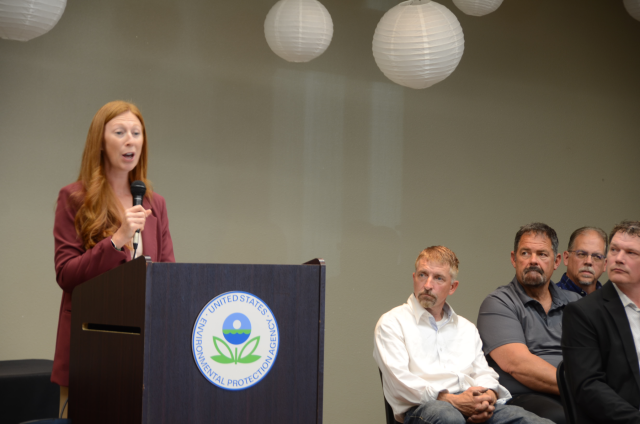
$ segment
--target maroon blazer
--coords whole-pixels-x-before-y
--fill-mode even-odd
[[[130,260],[131,254],[128,250],[118,251],[113,248],[110,237],[102,240],[89,250],[84,249],[82,240],[76,233],[74,222],[78,203],[70,201],[70,195],[81,188],[81,182],[76,182],[61,189],[58,198],[54,226],[56,279],[63,292],[60,310],[55,353],[51,381],[62,386],[69,386],[69,369],[71,310],[72,292],[75,287]],[[146,218],[145,229],[141,232],[143,249],[143,254],[150,257],[155,262],[175,262],[164,197],[154,193],[151,203],[146,196],[143,200],[143,208],[152,210],[152,214]]]

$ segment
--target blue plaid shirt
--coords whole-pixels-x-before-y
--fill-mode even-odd
[[[586,292],[579,286],[574,283],[567,275],[565,272],[560,281],[556,285],[560,288],[564,290],[572,291],[579,294],[583,297],[586,296]],[[601,289],[602,285],[598,280],[596,283],[596,290]]]

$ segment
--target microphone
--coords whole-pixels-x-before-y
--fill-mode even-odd
[[[142,205],[142,201],[144,196],[146,192],[146,188],[145,183],[139,180],[135,180],[137,181],[133,181],[130,187],[131,193],[133,197],[133,206]],[[134,256],[135,259],[135,253],[137,249],[139,242],[139,237],[140,229],[135,232],[133,240]]]

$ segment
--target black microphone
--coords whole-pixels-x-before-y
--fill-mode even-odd
[[[137,180],[132,182],[130,187],[131,193],[133,197],[133,206],[142,205],[143,198],[146,192],[146,187],[143,181]],[[134,256],[135,259],[135,253],[137,249],[139,242],[139,237],[140,229],[135,232],[133,240]]]

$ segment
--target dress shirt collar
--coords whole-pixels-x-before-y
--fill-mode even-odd
[[[411,294],[407,302],[416,321],[417,325],[424,314],[427,314],[429,322],[435,323],[435,317],[419,303],[414,294]],[[443,307],[443,320],[451,321],[455,324],[457,324],[457,315],[446,301]]]
[[[557,286],[564,290],[569,290],[577,293],[584,297],[586,293],[583,289],[572,281],[567,275],[567,273],[564,273],[559,283],[557,283]],[[598,281],[596,281],[596,290],[602,289],[602,284]]]
[[[567,305],[571,301],[562,293],[562,289],[558,288],[554,282],[550,281],[548,286],[552,299],[552,305],[551,310],[560,307]],[[510,284],[513,288],[521,300],[524,305],[530,302],[534,302],[539,303],[538,301],[528,296],[521,284],[517,280],[515,276]]]
[[[640,311],[640,308],[623,292],[619,289],[615,283],[611,282],[616,290],[624,307],[626,308],[628,307],[633,310],[638,311]]]

